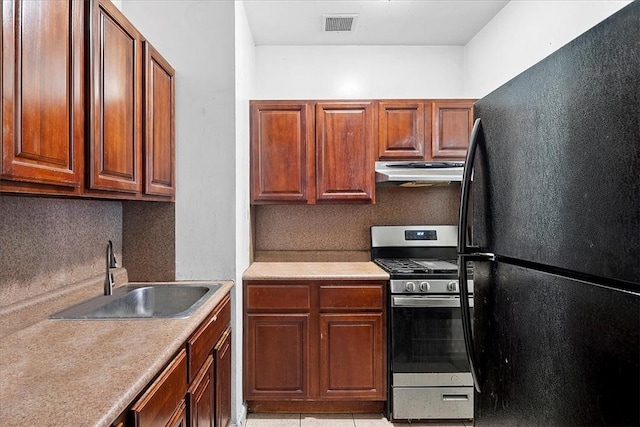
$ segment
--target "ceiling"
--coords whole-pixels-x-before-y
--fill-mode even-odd
[[[256,46],[273,45],[464,45],[509,2],[507,1],[461,0],[243,0],[250,29]],[[352,32],[322,32],[322,14],[359,14]]]

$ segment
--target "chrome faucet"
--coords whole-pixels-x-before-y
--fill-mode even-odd
[[[104,295],[112,295],[113,289],[115,285],[114,275],[110,271],[111,268],[117,268],[117,263],[113,249],[112,241],[110,239],[107,244],[106,255],[106,275],[104,283]]]

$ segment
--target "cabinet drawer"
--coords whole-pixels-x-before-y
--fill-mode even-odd
[[[320,305],[320,310],[333,309],[339,309],[340,311],[351,310],[382,310],[384,306],[383,284],[360,284],[358,285],[321,285],[319,297]]]
[[[187,350],[189,358],[189,382],[192,382],[196,374],[207,358],[212,352],[214,346],[227,328],[230,322],[231,313],[229,295],[225,298],[204,322],[200,326],[187,342]]]
[[[248,284],[246,287],[246,307],[247,311],[269,310],[274,311],[291,311],[291,310],[308,312],[311,306],[310,285],[278,285]]]
[[[171,418],[179,404],[183,401],[187,388],[187,375],[186,350],[182,349],[169,365],[136,403],[131,410],[135,426],[166,425]]]

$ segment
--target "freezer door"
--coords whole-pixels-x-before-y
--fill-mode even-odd
[[[640,2],[636,1],[476,103],[475,116],[481,118],[483,130],[476,154],[473,187],[473,242],[481,251],[576,272],[630,283],[630,287],[640,290],[640,109]]]
[[[610,289],[504,263],[482,262],[475,264],[475,289],[474,330],[480,381],[482,393],[475,395],[475,426],[567,426],[571,425],[608,426],[640,426],[640,368],[640,295]]]

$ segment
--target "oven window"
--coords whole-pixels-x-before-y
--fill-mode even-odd
[[[462,327],[460,308],[420,307],[392,307],[392,369],[394,373],[440,373],[469,372],[469,366],[467,358]]]

